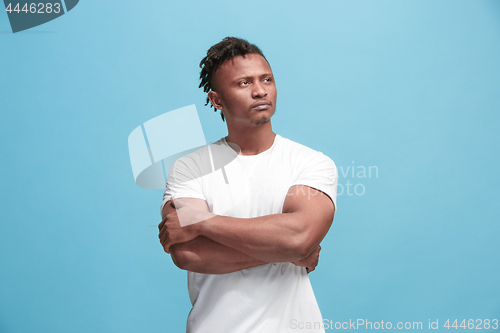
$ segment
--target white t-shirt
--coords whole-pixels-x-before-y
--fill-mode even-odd
[[[330,158],[319,152],[280,136],[276,135],[273,145],[268,150],[256,155],[238,155],[227,143],[224,138],[179,159],[170,170],[163,199],[162,207],[173,196],[177,198],[198,198],[206,201],[210,211],[216,214],[241,218],[248,218],[281,213],[286,194],[292,185],[305,185],[319,190],[328,195],[336,206],[337,168]],[[233,332],[237,333],[256,332],[324,332],[321,315],[305,268],[288,263],[271,263],[227,274],[214,275],[188,272],[188,286],[190,299],[193,306],[188,318],[187,333]]]

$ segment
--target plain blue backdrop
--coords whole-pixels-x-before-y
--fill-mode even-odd
[[[39,332],[61,333],[98,332],[183,332],[190,307],[185,272],[175,267],[156,239],[162,190],[144,190],[134,184],[126,138],[135,127],[162,113],[196,103],[207,141],[216,141],[228,133],[219,115],[204,105],[206,96],[199,87],[199,63],[208,48],[228,36],[242,37],[261,47],[272,66],[278,87],[277,111],[272,120],[274,132],[331,156],[340,171],[338,209],[333,226],[323,242],[319,266],[310,276],[324,318],[336,322],[362,319],[374,322],[422,322],[425,331],[429,321],[439,320],[439,332],[447,319],[500,319],[499,216],[500,60],[500,0],[256,1],[81,1],[72,11],[55,20],[22,33],[12,34],[6,12],[0,13],[0,163],[1,178],[0,285],[0,332],[14,333]]]

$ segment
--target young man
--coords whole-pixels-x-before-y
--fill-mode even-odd
[[[257,47],[241,39],[228,37],[210,48],[200,65],[202,81],[200,85],[208,95],[208,100],[227,122],[228,136],[204,148],[180,158],[170,170],[163,200],[159,239],[165,251],[170,254],[178,267],[188,271],[188,288],[193,307],[188,317],[187,332],[289,332],[307,328],[307,332],[322,332],[322,318],[307,273],[315,269],[318,262],[320,243],[330,228],[336,207],[337,170],[332,160],[321,153],[275,134],[272,129],[270,120],[275,111],[277,93],[272,71],[265,57]],[[209,173],[203,171],[208,156],[213,165],[212,156],[231,156],[227,165]]]

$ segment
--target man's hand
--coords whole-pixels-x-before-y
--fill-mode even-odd
[[[315,268],[318,264],[319,259],[319,255],[321,248],[319,244],[316,249],[307,257],[303,259],[298,261],[292,262],[292,264],[303,267],[306,267],[307,274],[315,270]]]
[[[192,224],[199,222],[208,217],[207,213],[199,211],[193,206],[178,199],[171,198],[170,203],[171,207],[175,208],[176,210],[166,215],[158,227],[160,232],[159,235],[160,242],[164,248],[165,252],[170,253],[170,247],[174,244],[187,242],[194,239],[198,236],[197,230]]]
[[[238,251],[202,236],[199,236],[190,241],[182,243],[177,243],[169,248],[169,253],[176,266],[182,269],[194,272],[208,274],[225,274],[256,266],[262,265],[267,263],[248,256]],[[215,215],[210,212],[207,204],[205,200],[194,198],[182,198],[182,202],[188,204],[196,210],[202,213],[199,215],[204,218]],[[168,201],[164,206],[161,212],[162,219],[166,219],[167,215],[172,214],[177,214],[180,210],[175,210],[175,205],[171,205],[171,201]],[[160,233],[163,228],[164,223],[159,224]],[[179,201],[174,199],[178,207],[182,205]],[[179,225],[183,226],[183,220],[181,217]]]

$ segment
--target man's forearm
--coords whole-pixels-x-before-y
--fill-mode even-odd
[[[168,214],[164,221],[160,224],[160,240],[167,254],[172,245],[187,242],[194,239],[198,236],[204,236],[218,243],[238,251],[250,257],[266,262],[293,262],[301,260],[313,252],[327,233],[332,223],[335,210],[333,203],[328,196],[316,190],[313,196],[306,195],[299,190],[306,186],[299,185],[291,188],[283,206],[282,213],[250,218],[238,218],[216,215],[210,212],[199,210],[181,200],[171,199],[176,208],[176,214]],[[180,223],[179,215],[182,219],[184,224]]]
[[[308,217],[298,213],[282,213],[247,219],[222,216],[216,216],[191,226],[197,229],[198,234],[257,259],[268,262],[288,262],[300,260],[308,256],[317,246],[323,237],[318,238],[315,234],[322,233],[326,234],[327,230],[318,230],[303,223]]]
[[[174,262],[179,268],[199,273],[212,274],[225,274],[256,266],[266,264],[267,262],[256,259],[234,249],[218,243],[203,236],[200,236],[190,241],[183,243],[179,243],[172,246],[171,255]]]
[[[282,213],[246,219],[223,216],[213,216],[207,219],[202,218],[202,222],[193,225],[195,233],[205,236],[219,243],[235,249],[257,259],[269,262],[292,262],[300,260],[311,254],[318,246],[328,231],[332,223],[335,210],[333,203],[327,195],[321,192],[301,185],[290,188],[283,206]]]

